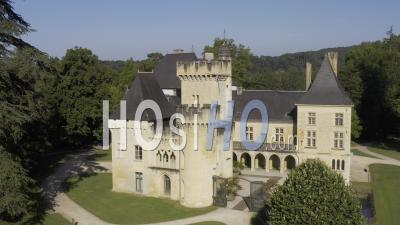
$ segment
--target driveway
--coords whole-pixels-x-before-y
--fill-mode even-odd
[[[351,181],[360,182],[369,182],[370,180],[369,165],[374,164],[387,164],[400,166],[400,161],[380,154],[369,151],[367,147],[363,145],[358,145],[351,148],[356,149],[366,154],[377,157],[377,158],[366,157],[362,156],[353,155],[351,165],[351,171],[350,175]]]

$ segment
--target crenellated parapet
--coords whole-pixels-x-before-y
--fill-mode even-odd
[[[177,62],[177,75],[181,80],[190,79],[215,79],[219,76],[225,77],[226,76],[231,76],[232,74],[231,60],[198,60],[200,61]]]

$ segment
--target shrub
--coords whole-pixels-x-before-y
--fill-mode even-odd
[[[290,174],[282,186],[277,188],[268,204],[268,210],[267,219],[270,224],[359,224],[363,224],[363,219],[360,204],[357,198],[353,196],[349,186],[346,185],[342,176],[338,173],[332,170],[320,160],[310,159],[298,167]]]

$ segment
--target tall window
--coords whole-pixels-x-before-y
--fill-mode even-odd
[[[306,140],[307,147],[316,147],[316,131],[307,131],[307,142]]]
[[[166,175],[164,175],[164,194],[166,195],[170,195],[171,191],[171,183],[170,178]]]
[[[164,153],[163,158],[163,166],[165,167],[169,166],[168,165],[169,158],[167,153]]]
[[[283,128],[276,128],[275,141],[278,142],[282,142],[280,143],[284,142]]]
[[[171,168],[175,168],[175,164],[176,158],[174,154],[175,153],[172,153],[170,159],[170,164]]]
[[[135,173],[136,187],[136,192],[143,192],[143,173],[139,172],[137,172]]]
[[[246,127],[246,139],[249,140],[253,140],[254,136],[252,135],[254,135],[253,131],[253,127]]]
[[[337,159],[338,160],[332,159],[332,169],[335,170],[340,170],[344,171],[345,169],[345,160],[341,160]]]
[[[316,123],[316,113],[314,112],[309,112],[308,115],[308,125],[315,125]]]
[[[341,149],[345,148],[344,147],[344,136],[343,132],[334,132],[334,148]]]
[[[135,160],[142,160],[142,147],[138,145],[135,145]]]
[[[162,157],[159,151],[156,156],[156,159],[157,163],[155,163],[159,166],[163,165],[162,164]]]
[[[335,113],[335,125],[338,126],[343,126],[343,113]]]

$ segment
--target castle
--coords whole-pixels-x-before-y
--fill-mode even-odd
[[[120,149],[120,130],[115,128],[111,129],[112,145],[112,163],[113,191],[130,192],[149,196],[164,197],[179,201],[182,205],[190,207],[202,207],[212,205],[215,194],[215,177],[226,178],[232,177],[233,163],[238,160],[244,164],[241,175],[261,177],[276,176],[285,177],[290,170],[309,158],[319,158],[345,178],[348,183],[350,179],[350,163],[351,121],[352,103],[338,81],[337,53],[327,53],[315,78],[311,82],[311,65],[307,63],[306,70],[306,87],[304,91],[246,90],[232,85],[232,66],[229,51],[222,46],[217,58],[211,53],[205,53],[203,59],[198,59],[194,53],[185,53],[179,52],[166,55],[152,73],[138,73],[132,85],[125,94],[127,127],[126,148]],[[163,119],[163,135],[157,148],[151,151],[143,150],[134,137],[134,116],[139,104],[146,99],[154,100],[160,107]],[[245,105],[253,99],[261,100],[268,107],[268,131],[265,141],[260,148],[254,151],[246,150],[240,141],[239,128],[239,121]],[[226,117],[228,108],[227,101],[234,101],[232,136],[228,151],[222,151],[224,129],[215,129],[212,150],[206,150],[207,131],[210,115],[210,106],[214,101],[218,101],[217,119]],[[172,151],[169,141],[179,142],[180,138],[169,130],[169,119],[176,111],[185,115],[185,122],[176,124],[186,132],[187,142],[182,151]],[[246,128],[246,139],[251,141],[258,137],[261,127],[261,113],[254,109],[249,115]],[[150,110],[145,110],[140,121],[141,133],[150,141],[155,133],[155,114]],[[114,123],[120,119],[120,109],[111,114],[109,123]]]

